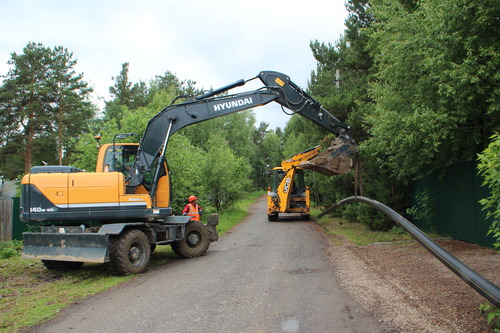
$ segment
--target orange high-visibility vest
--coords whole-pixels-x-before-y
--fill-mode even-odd
[[[200,221],[199,207],[197,204],[196,207],[191,203],[188,204],[189,209],[186,215],[191,217],[191,220],[198,221]]]

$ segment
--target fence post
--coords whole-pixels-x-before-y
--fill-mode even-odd
[[[13,199],[0,199],[0,241],[8,241],[12,240],[13,220],[12,216],[13,212]]]

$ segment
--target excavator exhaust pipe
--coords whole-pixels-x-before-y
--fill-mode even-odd
[[[333,141],[331,146],[327,148],[315,157],[310,160],[301,162],[297,167],[314,171],[327,176],[340,175],[347,173],[353,167],[353,160],[351,156],[358,153],[359,149],[355,141],[347,134],[345,130],[342,130],[339,136]]]

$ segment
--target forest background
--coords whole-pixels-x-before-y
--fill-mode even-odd
[[[313,196],[318,204],[335,202],[355,192],[378,200],[403,213],[411,207],[411,182],[436,171],[445,173],[448,166],[460,161],[475,161],[480,153],[493,150],[494,161],[500,128],[499,95],[499,30],[500,4],[493,0],[445,0],[441,1],[409,0],[350,0],[345,3],[349,13],[343,36],[333,44],[312,40],[309,46],[317,62],[307,88],[308,92],[335,116],[352,126],[352,136],[360,143],[356,180],[354,171],[344,176],[330,177],[308,173],[308,182],[314,190]],[[124,63],[109,90],[112,97],[101,111],[90,102],[91,89],[81,73],[75,73],[76,60],[71,52],[62,46],[50,47],[30,41],[20,54],[13,52],[0,89],[0,174],[5,180],[18,178],[36,164],[67,164],[91,171],[95,168],[96,150],[95,134],[102,133],[101,143],[112,142],[114,134],[133,132],[142,135],[149,119],[166,106],[177,96],[198,94],[204,90],[191,80],[178,78],[173,70],[158,75],[150,81],[130,82],[128,76],[130,63]],[[245,111],[187,127],[172,137],[167,156],[172,176],[174,212],[178,213],[189,195],[197,194],[200,203],[212,210],[224,210],[251,191],[265,189],[269,184],[269,170],[284,159],[318,144],[328,146],[333,137],[302,117],[293,114],[285,128],[270,129],[267,123],[256,124],[253,111]],[[389,230],[394,224],[373,210],[360,205],[348,205],[338,213],[349,219],[362,222],[377,230]],[[492,190],[490,213],[496,218],[493,223],[498,228],[498,191],[500,171],[496,170],[488,182]]]

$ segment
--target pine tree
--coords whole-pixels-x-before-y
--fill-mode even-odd
[[[88,98],[89,94],[92,90],[83,79],[83,74],[76,74],[74,70],[77,61],[72,59],[73,55],[66,49],[60,46],[53,49],[53,62],[51,68],[51,75],[48,79],[50,80],[53,102],[52,106],[54,115],[55,122],[54,126],[56,131],[59,165],[62,165],[64,152],[64,148],[68,146],[71,138],[75,133],[79,133],[86,129],[88,119],[91,119],[94,115],[94,110]]]
[[[93,116],[94,110],[88,100],[88,95],[91,90],[83,80],[81,75],[76,75],[73,68],[76,63],[72,58],[72,54],[62,47],[51,49],[39,43],[28,43],[24,49],[22,54],[12,53],[8,64],[12,66],[5,77],[3,84],[0,88],[0,106],[1,112],[0,121],[3,143],[2,152],[12,150],[13,144],[24,157],[24,173],[29,172],[35,157],[41,164],[43,160],[49,163],[56,163],[57,158],[61,164],[65,145],[69,144],[72,137],[77,137],[85,129],[87,124]],[[10,165],[9,177],[14,177],[22,173],[21,165],[17,170]],[[53,141],[57,142],[59,154],[44,154],[48,151],[57,151]]]
[[[28,172],[32,164],[32,149],[34,140],[45,132],[50,131],[51,125],[49,95],[50,89],[45,81],[48,76],[51,62],[51,50],[41,44],[29,43],[23,50],[23,54],[12,53],[8,64],[13,66],[5,77],[4,83],[0,90],[1,123],[3,136],[9,136],[11,142],[17,138],[22,138],[22,147],[24,155],[24,173]]]

